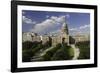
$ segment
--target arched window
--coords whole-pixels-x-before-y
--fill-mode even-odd
[[[65,42],[65,38],[62,38],[62,44],[66,43]]]

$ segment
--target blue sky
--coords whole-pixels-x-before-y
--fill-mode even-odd
[[[67,12],[58,12],[38,11],[23,10],[22,13],[22,31],[25,32],[31,32],[29,31],[41,34],[52,34],[59,33],[61,28],[64,21],[64,18],[68,26],[69,32],[72,36],[73,35],[77,33],[88,34],[89,34],[90,30],[90,14],[88,13],[83,13]]]

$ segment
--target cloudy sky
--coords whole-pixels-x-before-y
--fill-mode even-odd
[[[50,12],[46,11],[37,11],[23,10],[22,13],[22,31],[25,32],[31,32],[29,31],[41,34],[54,34],[59,33],[62,26],[63,22],[66,22],[68,26],[69,32],[71,35],[77,34],[79,33],[84,34],[88,34],[90,31],[90,14],[88,13],[83,13],[67,12],[52,12],[48,11]]]

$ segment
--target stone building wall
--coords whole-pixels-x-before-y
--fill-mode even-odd
[[[22,42],[28,41],[32,41],[32,37],[31,37],[30,33],[23,33],[22,36]]]
[[[75,42],[80,42],[89,41],[90,39],[91,38],[87,35],[88,36],[84,35],[76,35],[78,36],[73,36],[73,37],[75,40]]]
[[[52,38],[52,46],[56,46],[57,44],[61,43],[61,37],[57,36],[58,37],[55,36],[50,38]]]
[[[50,41],[49,37],[47,36],[42,36],[42,40],[41,38],[42,44],[45,44]]]
[[[63,34],[59,36],[44,36],[46,35],[42,36],[36,35],[32,35],[29,33],[23,33],[22,40],[23,38],[23,42],[27,41],[36,42],[34,41],[39,42],[43,41],[42,42],[42,44],[46,44],[47,42],[51,42],[52,46],[55,46],[60,43],[67,43],[68,45],[73,44],[77,42],[89,41],[90,39],[90,37],[82,35],[78,36],[80,35],[76,36],[72,36],[74,37],[64,34]]]

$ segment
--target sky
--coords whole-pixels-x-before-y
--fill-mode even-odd
[[[90,14],[88,13],[83,13],[67,12],[60,12],[42,11],[26,10],[22,10],[22,32],[34,32],[42,35],[45,34],[56,34],[60,32],[61,28],[63,23],[66,22],[67,25],[69,30],[69,34],[71,35],[80,34],[78,33],[83,34],[89,34],[90,32]]]

